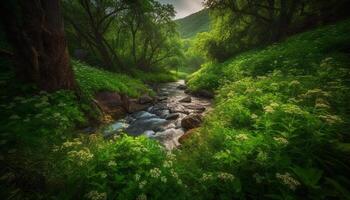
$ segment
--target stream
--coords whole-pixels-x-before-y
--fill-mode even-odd
[[[210,99],[195,96],[185,93],[186,86],[184,80],[180,80],[176,82],[161,84],[156,88],[157,96],[157,100],[154,104],[142,111],[132,113],[121,119],[110,124],[103,128],[103,133],[106,138],[125,131],[128,135],[135,136],[145,135],[150,138],[158,140],[166,149],[170,150],[180,146],[179,138],[184,135],[187,130],[191,128],[191,123],[196,123],[196,120],[210,110],[212,103]]]

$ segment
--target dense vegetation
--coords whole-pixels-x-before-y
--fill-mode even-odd
[[[350,97],[349,72],[349,46],[350,38],[347,33],[350,27],[350,20],[292,37],[281,43],[264,48],[244,53],[221,64],[208,64],[190,77],[189,84],[192,90],[205,89],[217,90],[216,107],[197,134],[180,155],[188,169],[196,169],[205,167],[202,172],[211,193],[200,192],[206,196],[212,193],[219,193],[224,198],[259,196],[267,198],[288,199],[302,198],[319,199],[326,199],[336,196],[341,199],[347,199],[349,192],[345,186],[349,184],[349,179],[343,175],[349,173],[349,106],[346,100]],[[237,190],[224,190],[226,183],[212,182],[216,172],[223,172],[231,174],[235,177],[231,184]]]
[[[260,1],[238,0],[205,0],[206,10],[173,22],[175,12],[173,6],[159,3],[155,0],[139,1],[115,0],[52,0],[51,4],[41,0],[1,1],[0,60],[0,195],[3,199],[86,199],[95,200],[120,199],[350,199],[350,163],[350,106],[348,102],[350,95],[350,22],[346,9],[349,1],[264,0]],[[168,151],[157,141],[144,136],[135,137],[122,133],[106,139],[100,129],[91,128],[112,120],[102,112],[96,99],[98,92],[109,92],[135,98],[146,95],[152,97],[157,94],[150,85],[187,78],[188,92],[204,91],[215,94],[213,108],[205,117],[201,127],[189,131],[178,150]]]
[[[198,12],[184,18],[176,20],[176,22],[178,25],[178,30],[182,38],[191,38],[202,32],[208,32],[210,28],[210,23],[209,10],[202,10]]]

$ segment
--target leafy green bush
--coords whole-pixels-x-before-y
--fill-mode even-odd
[[[139,137],[135,138],[124,135],[120,136],[109,141],[104,140],[95,135],[87,137],[77,138],[73,140],[67,140],[61,145],[54,148],[53,151],[62,159],[51,173],[53,176],[52,182],[53,186],[57,186],[56,181],[64,180],[65,184],[61,185],[63,188],[56,188],[59,192],[59,198],[72,198],[72,197],[92,199],[91,195],[99,194],[110,199],[136,199],[146,197],[153,199],[175,199],[179,193],[185,189],[181,180],[173,167],[173,163],[175,158],[173,154],[165,152],[157,142],[148,139],[144,137]]]

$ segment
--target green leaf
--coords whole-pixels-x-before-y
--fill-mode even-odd
[[[314,168],[304,168],[297,166],[295,167],[293,167],[292,170],[301,182],[305,185],[312,188],[319,188],[319,186],[317,185],[322,176],[323,172],[324,171]]]

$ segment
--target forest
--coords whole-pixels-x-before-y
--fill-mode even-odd
[[[11,200],[34,199],[135,200],[238,199],[318,199],[350,199],[350,27],[349,0],[187,0],[1,0],[0,8],[0,198]],[[201,7],[183,16],[194,5]]]

